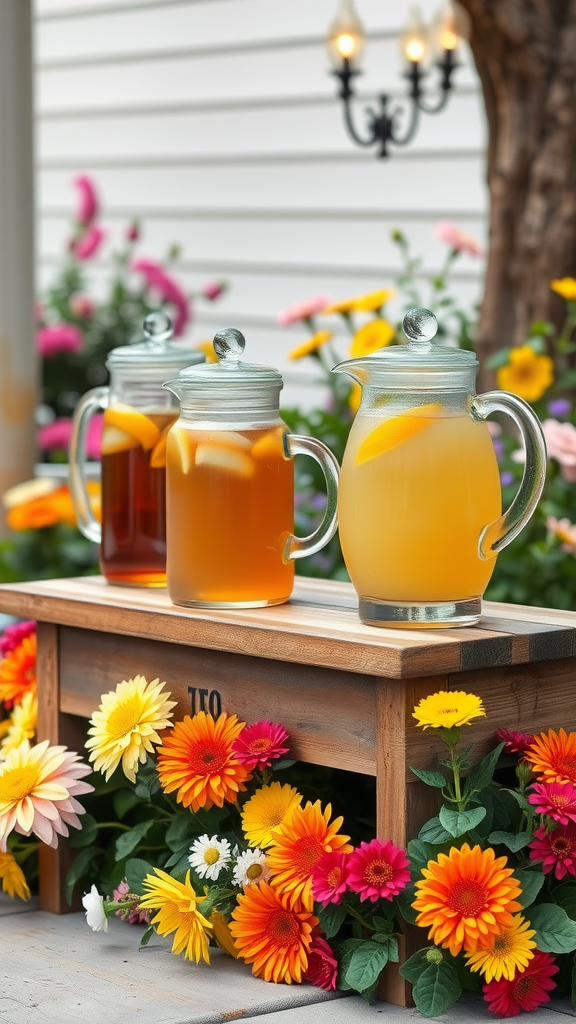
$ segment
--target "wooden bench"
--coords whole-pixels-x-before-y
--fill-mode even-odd
[[[283,723],[291,733],[291,753],[300,760],[377,776],[377,834],[403,846],[416,835],[423,821],[436,811],[433,793],[414,778],[408,765],[433,768],[440,745],[432,730],[418,730],[412,717],[413,706],[424,696],[440,689],[462,689],[482,696],[488,714],[469,730],[478,756],[494,746],[494,731],[500,726],[526,731],[556,728],[576,729],[576,613],[485,603],[485,614],[478,627],[449,630],[386,630],[363,625],[356,614],[356,598],[351,585],[299,578],[290,603],[269,608],[219,611],[174,607],[165,591],[111,587],[98,577],[0,586],[0,611],[38,621],[39,738],[81,749],[88,719],[99,705],[100,695],[138,673],[163,680],[178,702],[177,717],[200,710],[234,712],[250,723],[264,718]],[[40,907],[60,914],[67,910],[62,890],[68,855],[64,845],[56,851],[42,848],[40,876]],[[388,1000],[404,1006],[409,997],[404,982],[391,970],[383,993]]]

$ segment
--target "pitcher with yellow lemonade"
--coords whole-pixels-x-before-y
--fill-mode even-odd
[[[368,624],[411,628],[472,625],[480,619],[482,597],[494,569],[497,553],[519,533],[534,511],[545,481],[546,451],[540,423],[529,405],[514,395],[497,390],[477,397],[474,387],[478,364],[472,352],[431,343],[437,329],[436,317],[426,309],[408,311],[403,324],[408,344],[381,349],[372,355],[338,364],[334,371],[347,373],[362,385],[362,401],[349,438],[342,465],[338,505],[340,537],[346,566],[360,599],[359,616]],[[509,509],[502,516],[500,474],[486,418],[492,412],[504,412],[513,418],[526,446],[525,470],[520,489]]]

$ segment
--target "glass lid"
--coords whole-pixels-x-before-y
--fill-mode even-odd
[[[218,362],[187,366],[178,373],[177,383],[185,387],[188,383],[193,387],[229,387],[235,389],[267,387],[282,388],[283,382],[281,374],[273,367],[248,363],[241,359],[246,343],[243,335],[237,328],[227,327],[217,332],[213,340],[214,349],[218,358]]]
[[[478,363],[473,352],[446,345],[433,345],[432,340],[438,331],[438,322],[433,312],[424,308],[414,308],[409,310],[404,317],[402,327],[408,343],[382,348],[369,355],[339,363],[333,370],[346,372],[348,368],[361,367],[367,371],[401,371],[405,368],[410,371],[425,370],[454,371],[469,371],[478,367]]]
[[[147,315],[143,324],[144,340],[112,349],[108,354],[106,364],[108,369],[129,369],[136,370],[142,368],[165,370],[167,375],[173,374],[177,369],[192,363],[202,363],[206,358],[201,351],[188,348],[172,342],[173,326],[170,317],[161,310]]]

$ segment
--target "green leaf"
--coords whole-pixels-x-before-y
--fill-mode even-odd
[[[449,963],[444,960],[438,965],[431,964],[418,978],[413,987],[412,993],[415,1004],[424,1017],[436,1017],[445,1013],[460,996],[462,990],[456,969]]]
[[[428,842],[421,841],[420,839],[409,840],[407,848],[408,855],[412,869],[419,869],[426,866],[430,860],[435,859],[438,852],[434,845]]]
[[[442,773],[435,771],[429,771],[409,766],[412,773],[427,785],[435,788],[442,789],[446,786],[446,779]]]
[[[353,953],[364,944],[364,940],[360,938],[352,938],[340,944],[336,950],[339,964],[338,983],[338,988],[343,991],[348,991],[352,988],[345,980],[345,975],[351,960]],[[360,922],[354,922],[356,925]]]
[[[429,965],[426,955],[429,949],[432,949],[436,947],[426,947],[419,950],[414,954],[400,966],[399,971],[401,976],[412,984],[414,984]]]
[[[394,922],[393,917],[389,918],[380,917],[379,915],[372,918],[372,924],[376,932],[389,936],[391,935],[394,929]]]
[[[97,823],[91,815],[85,814],[80,818],[82,826],[80,831],[74,830],[68,841],[69,845],[72,849],[80,849],[88,845],[92,845],[96,842],[99,828]]]
[[[398,908],[404,920],[415,926],[416,922],[417,911],[411,906],[416,896],[415,883],[409,883],[400,893],[397,899]]]
[[[495,769],[501,753],[504,748],[504,743],[500,743],[495,749],[485,756],[479,764],[471,771],[464,784],[464,795],[467,796],[475,792],[479,792],[489,786],[492,780]]]
[[[272,766],[272,772],[278,772],[293,766],[296,762],[295,760],[287,758],[273,762],[275,763]]]
[[[516,869],[513,876],[519,881],[522,887],[522,893],[518,898],[524,909],[532,905],[539,893],[545,881],[545,877],[541,870]]]
[[[418,834],[418,840],[428,843],[436,845],[442,844],[448,841],[452,838],[451,833],[444,828],[441,823],[439,817],[435,817],[426,822]]]
[[[507,789],[503,789],[501,792],[509,794],[513,798],[524,813],[530,815],[534,815],[534,806],[530,804],[526,797],[517,790]]]
[[[127,861],[126,868],[126,878],[130,887],[130,892],[139,895],[143,895],[143,881],[147,874],[154,874],[153,866],[148,862],[139,858],[132,858]]]
[[[338,932],[346,917],[346,910],[342,905],[328,904],[325,908],[316,903],[315,908],[315,913],[319,920],[322,929],[328,939],[333,938]]]
[[[368,939],[360,947],[353,951],[345,976],[345,980],[350,987],[358,992],[362,993],[377,981],[388,960],[388,947]]]
[[[538,335],[551,336],[555,334],[556,328],[553,323],[546,321],[536,321],[530,326],[529,335]]]
[[[183,814],[178,814],[173,820],[169,826],[165,836],[165,842],[169,849],[176,853],[181,851],[184,847],[188,847],[197,835],[197,828],[191,814],[187,813]]]
[[[89,847],[82,850],[73,861],[67,873],[65,881],[65,894],[67,903],[71,904],[72,900],[72,896],[75,884],[85,875],[92,860],[98,851],[96,847]]]
[[[139,946],[140,949],[145,948],[148,944],[151,938],[154,933],[154,927],[151,925],[149,925],[142,936]]]
[[[440,823],[453,838],[457,838],[465,834],[472,829],[484,819],[487,813],[485,807],[477,807],[464,811],[460,812],[444,806],[440,809],[439,816]]]
[[[114,795],[113,803],[116,816],[121,820],[135,806],[140,802],[139,798],[133,789],[119,789]]]
[[[576,949],[576,922],[570,919],[564,909],[554,904],[539,904],[533,908],[530,915],[531,925],[537,931],[534,939],[537,943],[538,948],[544,952],[559,953],[567,953]]]
[[[566,883],[552,890],[552,899],[554,903],[561,907],[572,920],[576,920],[576,884],[572,883]]]
[[[525,847],[531,842],[533,837],[531,833],[525,832],[515,833],[511,833],[500,831],[495,831],[490,833],[488,839],[491,844],[499,844],[504,845],[513,852],[517,852]]]
[[[148,832],[155,822],[152,819],[142,822],[129,831],[123,833],[117,838],[115,848],[115,857],[116,861],[120,861],[129,855],[138,845]]]
[[[498,369],[508,364],[510,356],[510,349],[501,349],[484,361],[484,364],[487,369]]]

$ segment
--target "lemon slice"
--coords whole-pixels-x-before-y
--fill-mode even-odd
[[[255,467],[251,457],[241,450],[218,444],[202,443],[197,446],[195,462],[197,466],[205,466],[227,472],[248,479],[254,475]]]
[[[175,427],[170,434],[170,447],[176,449],[181,470],[186,475],[189,473],[194,463],[195,449],[192,440],[191,431],[179,427]]]
[[[105,424],[102,435],[101,451],[103,455],[107,455],[114,454],[136,447],[138,443],[134,436],[110,424]]]
[[[152,450],[150,458],[150,468],[165,468],[166,464],[167,440],[168,433],[172,425],[171,421],[162,431],[159,439]]]
[[[442,403],[430,403],[409,409],[399,415],[386,420],[373,430],[361,443],[356,454],[356,465],[360,465],[373,459],[387,452],[410,439],[432,425],[442,407]]]
[[[268,432],[253,444],[252,455],[256,460],[263,460],[269,458],[276,458],[279,456],[286,458],[283,444],[283,436],[286,432],[286,428],[284,427]]]
[[[113,426],[130,435],[146,450],[152,449],[159,440],[160,432],[157,426],[148,416],[128,405],[118,403],[106,410],[104,418],[105,425]]]

